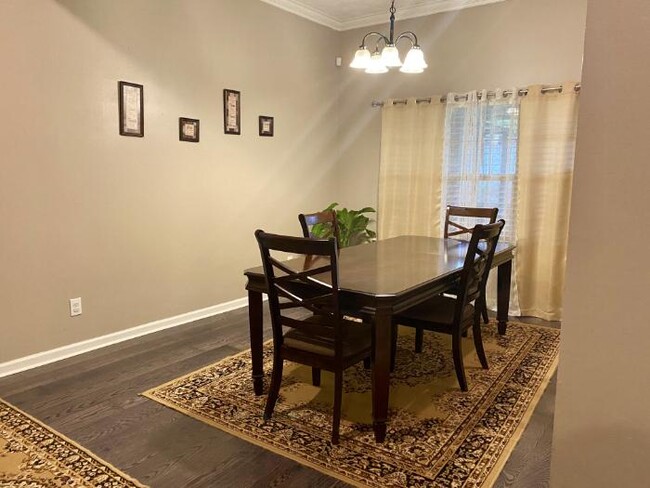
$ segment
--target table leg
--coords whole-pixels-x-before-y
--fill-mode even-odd
[[[500,335],[505,335],[507,326],[509,307],[511,282],[512,264],[512,260],[508,260],[498,266],[497,300],[497,310],[498,330]]]
[[[249,290],[248,295],[250,340],[252,363],[252,376],[254,391],[258,396],[263,394],[263,380],[264,376],[263,365],[263,318],[262,293]]]
[[[378,309],[375,315],[374,330],[374,346],[375,348],[373,370],[372,396],[373,402],[373,426],[376,442],[383,442],[386,434],[386,425],[388,410],[389,390],[390,368],[391,346],[391,331],[392,311]]]

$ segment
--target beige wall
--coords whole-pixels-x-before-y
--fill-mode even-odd
[[[552,466],[552,486],[560,488],[632,488],[649,486],[647,467],[650,448],[650,327],[645,295],[650,289],[650,264],[646,256],[650,234],[648,222],[650,169],[650,144],[648,115],[650,111],[648,92],[650,41],[650,3],[645,0],[629,0],[624,2],[591,1],[589,5],[585,52],[584,89],[582,93],[572,208],[562,341],[558,383]]]
[[[0,114],[0,220],[3,234],[0,244],[0,362],[243,297],[243,269],[260,262],[252,231],[259,227],[281,232],[299,232],[297,213],[322,208],[331,200],[335,190],[338,72],[334,64],[338,33],[255,0],[1,0],[0,5]],[[118,136],[117,80],[144,83],[146,133],[144,139]],[[223,135],[222,88],[242,90],[243,136]],[[178,142],[178,116],[201,119],[201,143]],[[276,138],[260,138],[257,134],[257,115],[275,115]],[[69,318],[68,298],[82,296],[84,315]]]
[[[341,201],[351,206],[376,205],[381,122],[380,110],[371,108],[370,101],[389,98],[422,97],[444,94],[450,91],[520,87],[535,83],[552,83],[580,79],[587,0],[509,0],[500,3],[399,22],[399,7],[396,31],[413,30],[418,36],[430,67],[421,75],[408,75],[397,72],[374,76],[350,69],[345,70],[341,90],[341,135],[342,145],[339,166]],[[372,29],[365,28],[347,32],[343,36],[342,48],[345,64],[349,63],[364,34]],[[381,31],[386,32],[386,26],[380,26]],[[405,53],[406,43],[401,48]]]
[[[376,77],[333,66],[334,56],[343,54],[346,65],[366,28],[340,34],[256,0],[0,0],[0,61],[2,65],[0,108],[0,216],[5,236],[0,242],[0,362],[232,300],[244,296],[242,269],[260,261],[252,233],[258,227],[289,233],[297,232],[296,213],[321,208],[334,199],[348,206],[376,205],[380,111],[369,107],[371,99],[438,94],[453,90],[506,87],[579,78],[586,0],[517,0],[398,23],[398,30],[412,28],[419,34],[431,68],[422,76],[408,76],[397,73]],[[120,137],[117,132],[117,80],[145,84],[145,139]],[[223,135],[221,89],[240,89],[243,97],[243,136]],[[178,116],[202,119],[200,144],[178,142]],[[257,137],[257,115],[276,116],[276,138]],[[69,318],[68,298],[82,296],[85,311],[81,317]]]

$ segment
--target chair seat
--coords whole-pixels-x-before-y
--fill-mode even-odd
[[[396,315],[395,320],[398,324],[408,325],[426,328],[431,328],[437,324],[450,327],[453,323],[456,304],[456,299],[442,295],[440,295],[412,307]],[[474,306],[469,304],[464,307],[462,321],[470,321],[474,314]]]
[[[327,357],[335,357],[335,346],[334,331],[330,334],[325,334],[315,335],[311,332],[293,328],[284,335],[283,347],[296,350]],[[349,357],[356,356],[371,349],[372,340],[371,325],[343,319],[346,326],[347,334],[343,344],[343,357]],[[319,322],[317,316],[315,316],[305,320],[314,323]]]

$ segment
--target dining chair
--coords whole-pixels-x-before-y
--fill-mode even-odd
[[[447,205],[446,210],[444,233],[445,238],[470,238],[474,224],[485,223],[480,220],[486,220],[490,224],[496,222],[499,208],[465,207],[451,206]],[[487,304],[484,296],[482,296],[479,305],[484,322],[489,323]],[[471,219],[473,226],[467,226],[467,219]],[[454,290],[449,292],[453,294]],[[459,216],[462,220],[458,220]]]
[[[336,240],[338,245],[340,246],[340,235],[337,218],[335,210],[324,210],[326,211],[308,214],[299,214],[299,219],[304,237],[315,238],[321,237],[312,234],[313,227],[317,225],[325,225],[329,231],[328,234],[322,237],[328,237],[333,236]]]
[[[372,337],[370,325],[344,319],[340,306],[338,282],[338,247],[335,239],[319,240],[270,234],[258,229],[255,234],[259,245],[267,284],[273,336],[273,367],[270,387],[264,412],[264,420],[270,419],[279,395],[284,359],[312,367],[312,379],[316,386],[320,385],[320,369],[334,373],[334,403],[331,442],[336,445],[339,440],[343,379],[343,371],[351,366],[370,357],[372,353]],[[299,271],[272,256],[273,251],[289,253],[303,260]],[[297,319],[296,309],[301,310],[306,317]],[[303,288],[311,289],[311,293],[302,295]],[[329,280],[322,278],[327,272]],[[287,310],[293,310],[290,317]],[[293,286],[297,284],[309,286]]]
[[[471,236],[461,275],[456,297],[440,295],[397,314],[394,319],[395,323],[416,328],[416,332],[425,330],[450,334],[452,338],[452,351],[455,370],[461,390],[467,391],[468,387],[463,364],[462,345],[462,335],[472,326],[473,338],[477,354],[483,368],[488,369],[488,364],[482,341],[480,319],[480,309],[472,304],[477,302],[484,293],[496,246],[505,222],[503,219],[495,223],[484,225],[478,224],[472,229]]]
[[[473,229],[473,225],[468,227],[466,221],[457,220],[457,217],[468,219],[472,219],[472,224],[483,223],[476,221],[480,219],[487,219],[487,223],[491,224],[496,222],[499,209],[495,208],[469,207],[461,207],[448,205],[446,209],[444,233],[444,237],[447,238],[462,236],[469,238]]]

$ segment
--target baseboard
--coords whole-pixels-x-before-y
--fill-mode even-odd
[[[24,371],[98,349],[166,329],[178,326],[247,306],[248,304],[247,298],[242,298],[148,323],[121,331],[64,346],[6,362],[0,364],[0,378]]]

